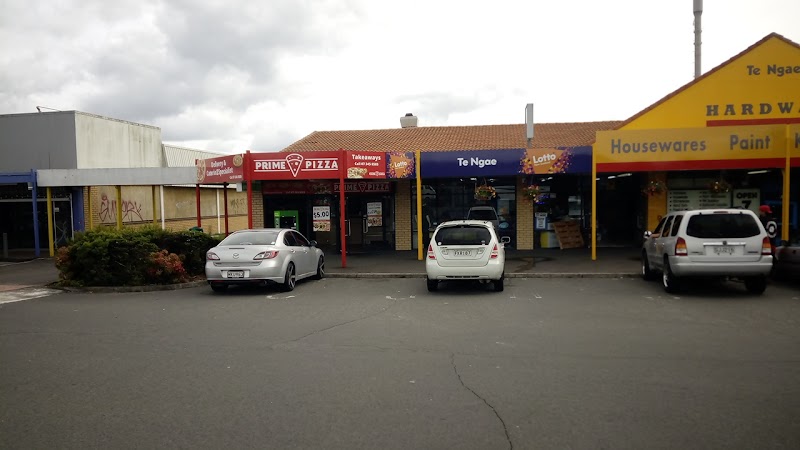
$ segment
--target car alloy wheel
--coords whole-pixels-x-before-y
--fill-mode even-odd
[[[673,293],[677,292],[679,288],[679,284],[671,270],[669,260],[665,257],[663,270],[662,271],[662,282],[665,292],[669,293]]]
[[[318,261],[317,270],[316,274],[314,278],[317,280],[320,280],[324,278],[325,272],[325,268],[324,257],[320,256],[319,260]]]
[[[296,283],[296,279],[295,268],[293,263],[289,263],[287,268],[283,285],[283,290],[287,292],[292,291],[295,287]]]
[[[641,274],[643,279],[648,281],[653,279],[654,277],[653,271],[650,267],[648,258],[646,252],[643,251],[641,257]]]

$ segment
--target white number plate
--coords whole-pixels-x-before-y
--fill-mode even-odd
[[[730,246],[718,246],[714,247],[714,253],[717,255],[733,255],[734,253],[734,247]]]
[[[240,270],[236,271],[230,271],[230,269],[227,273],[227,278],[244,278],[244,272]]]
[[[469,250],[455,250],[454,252],[454,256],[471,256],[471,253],[473,253]]]

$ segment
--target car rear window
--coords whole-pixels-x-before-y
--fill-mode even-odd
[[[487,209],[483,210],[470,210],[468,219],[475,220],[481,220],[488,221],[497,220],[497,216],[495,215],[494,211]]]
[[[747,214],[722,214],[714,213],[710,214],[693,215],[689,219],[686,230],[687,235],[698,238],[741,238],[757,236],[760,232],[758,224],[754,218]]]
[[[489,231],[486,227],[478,226],[470,226],[467,225],[463,226],[445,227],[438,230],[434,238],[438,245],[487,245],[491,240],[491,235]]]
[[[223,245],[227,246],[232,245],[274,245],[278,235],[277,231],[266,231],[262,232],[247,232],[235,233],[230,235],[221,241],[219,245]]]

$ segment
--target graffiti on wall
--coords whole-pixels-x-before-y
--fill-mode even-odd
[[[116,223],[117,203],[115,199],[110,199],[107,194],[102,194],[99,212],[99,217],[102,223]],[[126,200],[122,199],[122,221],[126,222],[143,221],[142,210],[142,205],[138,202],[134,200]]]
[[[229,215],[240,215],[247,214],[247,198],[238,198],[230,201],[230,206]]]

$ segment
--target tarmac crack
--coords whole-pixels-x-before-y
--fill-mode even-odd
[[[397,299],[388,297],[391,301],[391,302],[376,312],[350,320],[329,326],[318,330],[312,331],[300,337],[293,339],[270,345],[269,347],[274,349],[275,347],[298,342],[313,335],[323,333],[331,330],[340,327],[377,316],[385,312],[389,309],[396,303]]]
[[[487,400],[480,395],[474,390],[465,384],[457,368],[455,361],[455,354],[451,352],[451,363],[454,371],[461,385],[471,393],[477,398],[481,400],[485,405],[489,407],[500,422],[503,428],[504,433],[506,438],[509,445],[509,449],[513,450],[513,443],[510,437],[506,424],[494,406],[490,404]]]

